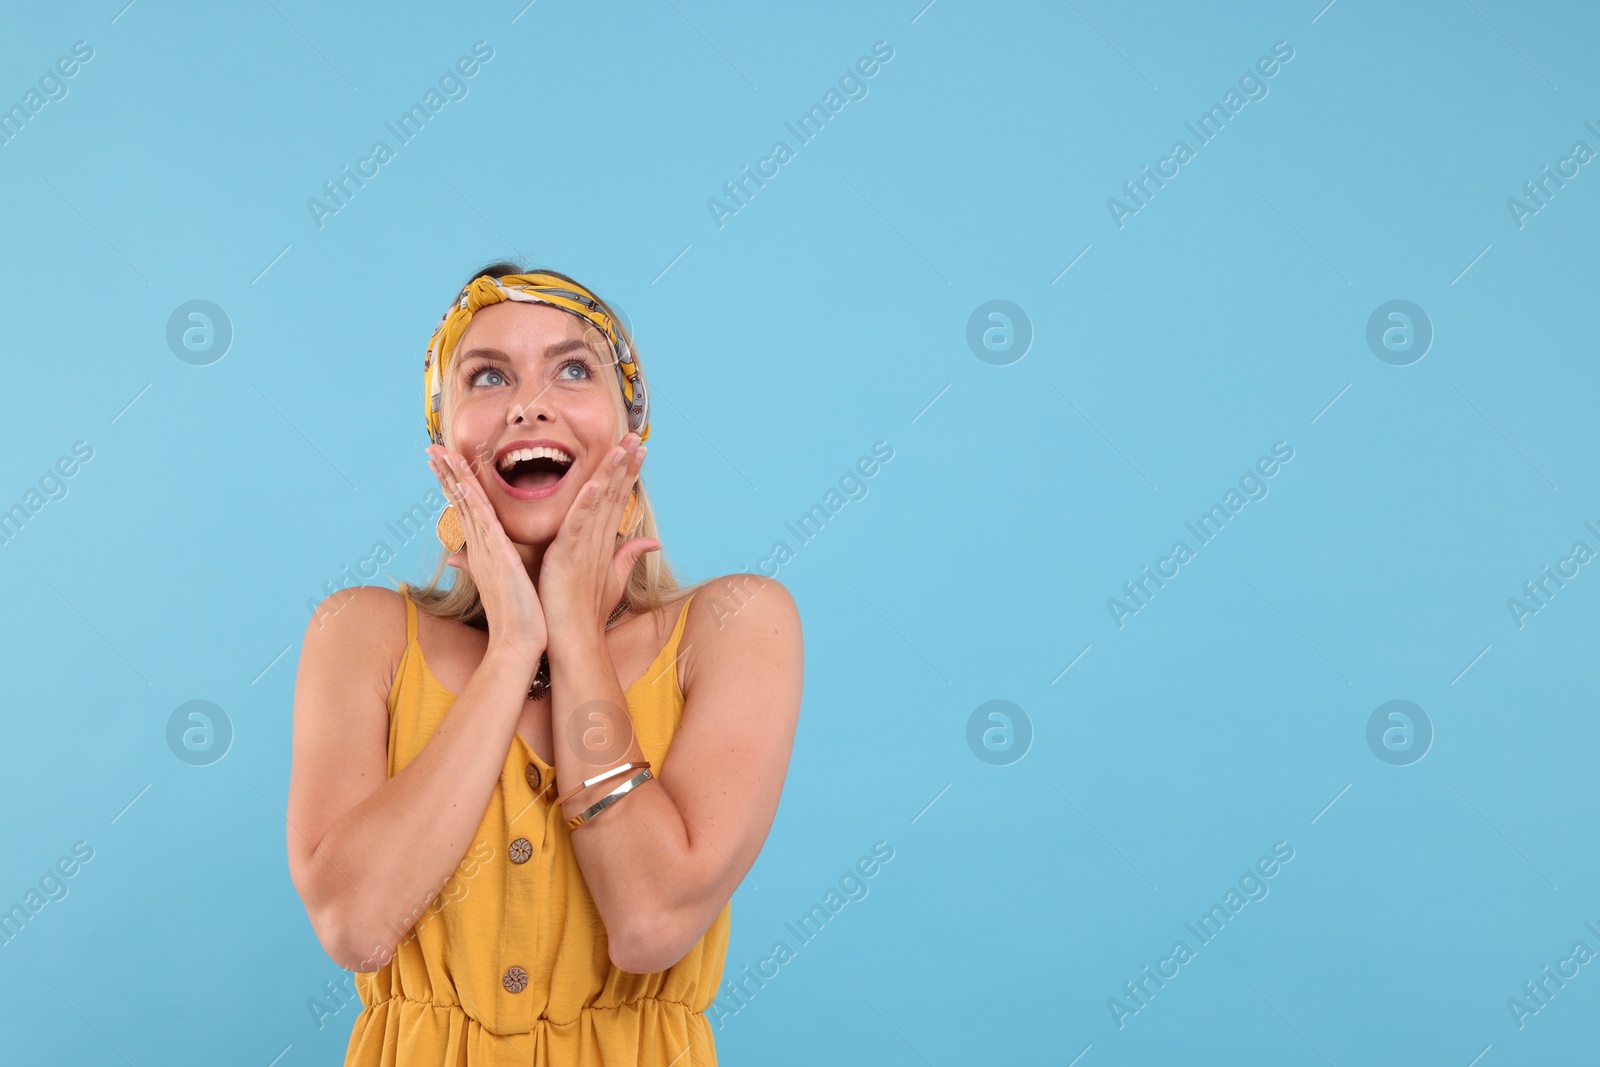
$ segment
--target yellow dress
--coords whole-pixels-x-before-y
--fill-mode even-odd
[[[363,1006],[351,1033],[345,1067],[704,1067],[717,1063],[712,1028],[706,1016],[721,980],[729,937],[731,900],[683,959],[661,973],[635,974],[618,970],[609,960],[604,926],[586,885],[551,780],[555,771],[515,734],[493,796],[463,860],[402,941],[392,959],[377,971],[356,973],[354,981]],[[389,695],[388,773],[391,778],[416,756],[438,727],[456,697],[429,672],[417,641],[417,607],[407,597],[407,644]],[[644,758],[660,769],[684,707],[675,664],[690,597],[685,601],[671,636],[644,675],[625,694]]]

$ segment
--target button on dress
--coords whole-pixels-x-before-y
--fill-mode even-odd
[[[515,733],[494,793],[461,863],[405,936],[392,959],[376,971],[356,973],[354,981],[363,1006],[351,1033],[345,1067],[706,1067],[717,1063],[712,1028],[706,1016],[721,980],[730,931],[731,900],[682,959],[662,972],[633,975],[610,963],[605,930],[572,849],[571,833],[555,798],[562,790],[553,770]],[[389,694],[388,775],[392,777],[412,761],[435,732],[456,697],[432,676],[417,641],[417,607],[407,596],[407,644]],[[685,704],[675,665],[691,596],[685,600],[671,635],[644,675],[625,692],[643,757],[660,769]]]

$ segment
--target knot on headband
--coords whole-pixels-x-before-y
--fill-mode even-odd
[[[614,319],[605,310],[593,293],[577,283],[545,272],[500,276],[480,275],[465,286],[440,321],[430,341],[425,362],[425,424],[432,443],[442,443],[442,383],[458,344],[477,309],[507,300],[550,305],[589,322],[605,336],[616,359],[616,370],[631,430],[639,434],[642,442],[649,436],[648,397],[637,357]]]

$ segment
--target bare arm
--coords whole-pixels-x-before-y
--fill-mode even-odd
[[[534,668],[521,651],[493,644],[431,739],[396,776],[387,777],[388,692],[405,641],[404,604],[401,594],[381,587],[359,587],[330,597],[308,625],[296,681],[287,838],[290,873],[321,945],[341,968],[370,972],[386,963],[421,913],[446,884],[467,851],[501,773]]]
[[[606,927],[610,957],[618,968],[633,973],[655,973],[678,962],[711,925],[758,855],[774,819],[789,761],[801,700],[803,653],[800,620],[792,597],[780,583],[751,575],[736,575],[734,600],[723,596],[716,585],[705,587],[688,609],[699,618],[693,643],[685,632],[685,706],[680,724],[657,776],[572,833],[574,853]],[[559,780],[576,782],[602,769],[584,762],[563,743],[576,734],[569,720],[592,700],[626,706],[602,637],[567,634],[564,641],[552,639],[550,656],[555,685],[552,711]],[[585,789],[563,805],[566,816],[575,816],[626,779],[620,776]],[[606,767],[644,758],[634,737],[630,751],[606,762]]]

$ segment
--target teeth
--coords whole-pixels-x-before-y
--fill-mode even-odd
[[[549,446],[539,446],[531,448],[526,447],[514,449],[501,458],[498,465],[498,470],[505,471],[518,462],[540,458],[549,458],[569,465],[575,460],[572,456],[561,449]]]

